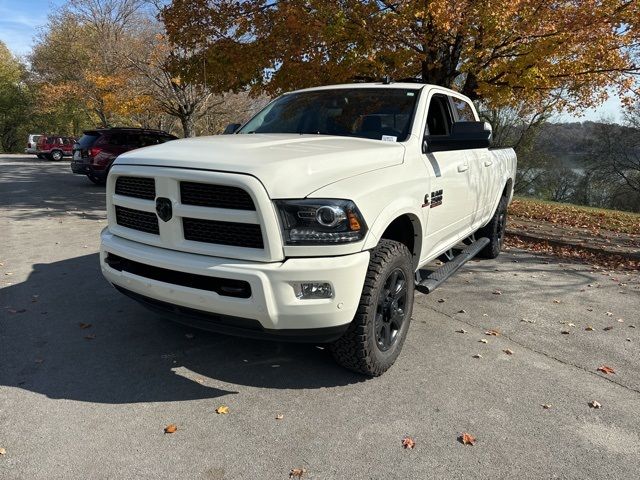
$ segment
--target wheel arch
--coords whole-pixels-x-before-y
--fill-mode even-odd
[[[420,219],[420,212],[409,208],[399,209],[401,210],[388,209],[382,213],[376,220],[370,230],[370,234],[365,242],[364,249],[374,249],[381,239],[387,239],[397,241],[406,245],[412,255],[412,263],[415,270],[417,268],[421,254],[423,236],[422,227],[422,223]]]

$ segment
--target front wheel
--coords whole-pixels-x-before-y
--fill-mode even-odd
[[[486,226],[479,229],[476,233],[476,238],[486,237],[490,240],[489,244],[478,253],[477,257],[492,259],[496,258],[499,254],[502,248],[504,240],[506,228],[507,217],[508,197],[502,197],[499,202],[498,206],[491,220]]]
[[[414,295],[414,274],[411,254],[405,245],[394,241],[383,239],[372,252],[359,305],[354,318],[348,329],[343,336],[331,345],[332,354],[338,363],[350,370],[373,377],[380,375],[391,367],[399,355],[406,337],[411,319]]]

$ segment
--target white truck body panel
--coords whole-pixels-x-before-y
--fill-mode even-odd
[[[266,329],[298,329],[331,327],[348,324],[353,318],[366,274],[370,250],[377,245],[390,223],[404,215],[411,221],[414,236],[413,263],[416,270],[489,222],[503,194],[511,196],[517,161],[513,149],[474,149],[423,153],[422,147],[430,98],[437,93],[467,101],[465,97],[439,86],[409,84],[375,85],[354,84],[319,88],[318,90],[365,87],[414,89],[419,96],[411,130],[405,142],[395,142],[336,136],[285,134],[243,134],[187,139],[132,151],[118,157],[107,181],[108,228],[102,234],[101,265],[105,277],[115,285],[156,300],[208,312],[257,320]],[[337,245],[286,245],[274,199],[350,199],[357,206],[368,228],[365,238],[356,242]],[[104,260],[111,253],[148,265],[199,275],[246,280],[251,286],[250,299],[226,298],[215,293],[158,281],[114,270]],[[174,215],[168,222],[159,222],[159,234],[145,233],[118,224],[115,208],[122,207],[152,214],[157,210],[154,201],[115,194],[116,180],[120,177],[155,178],[156,196],[171,199]],[[183,217],[260,226],[264,248],[248,248],[186,240],[181,223]],[[255,211],[189,206],[181,203],[179,185],[183,181],[239,187],[248,193],[256,206]],[[330,299],[308,301],[295,298],[293,284],[300,281],[329,282],[336,294]]]

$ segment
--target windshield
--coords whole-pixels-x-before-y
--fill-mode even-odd
[[[330,135],[365,138],[389,141],[404,141],[408,137],[419,91],[414,89],[384,88],[348,88],[345,89],[321,90],[288,94],[276,99],[247,123],[238,133],[242,134],[261,133],[286,133]]]

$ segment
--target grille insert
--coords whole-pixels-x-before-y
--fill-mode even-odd
[[[128,208],[116,205],[115,207],[117,224],[126,227],[144,232],[158,235],[159,233],[158,219],[155,213],[147,212]]]
[[[208,243],[262,249],[264,246],[260,226],[256,224],[249,224],[218,221],[187,218],[183,218],[184,239],[189,240]]]
[[[155,197],[155,182],[154,178],[140,177],[131,177],[124,176],[116,178],[115,192],[116,194],[144,199],[153,200]]]
[[[219,208],[245,210],[256,210],[254,203],[248,192],[239,187],[191,182],[180,182],[181,203],[189,205]]]
[[[246,281],[186,273],[145,264],[131,260],[109,253],[106,258],[105,261],[110,267],[118,271],[125,271],[140,276],[171,284],[184,286],[197,289],[216,292],[220,295],[241,298],[249,298],[251,294],[250,284]]]

